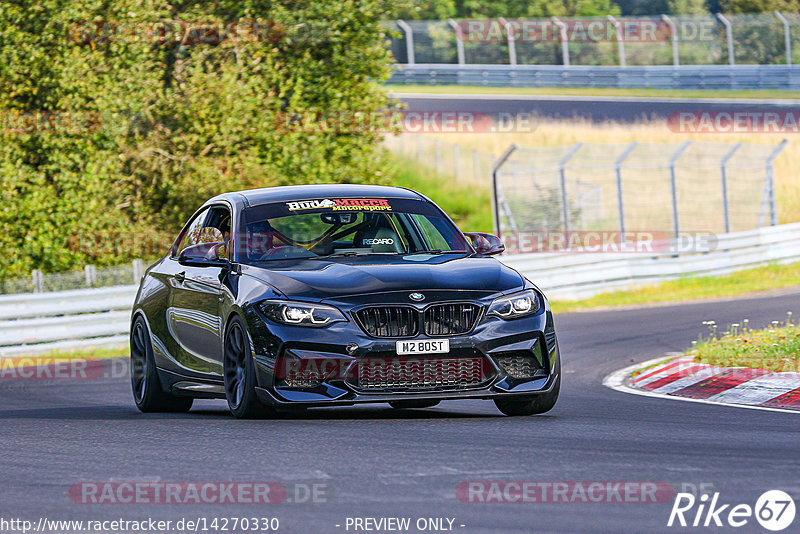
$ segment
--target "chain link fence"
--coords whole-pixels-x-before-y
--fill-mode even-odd
[[[142,259],[136,259],[129,264],[112,267],[98,268],[92,265],[86,265],[82,271],[77,271],[54,273],[44,273],[40,270],[33,270],[30,277],[5,280],[0,282],[0,294],[39,293],[70,290],[138,284],[144,272],[144,264]]]
[[[385,148],[394,153],[415,161],[442,176],[453,178],[458,182],[487,186],[489,177],[496,158],[492,154],[469,148],[434,137],[422,134],[400,134],[385,137],[383,143]]]
[[[726,233],[753,229],[777,224],[773,162],[786,145],[786,140],[777,146],[699,142],[674,143],[588,144],[542,148],[520,148],[512,145],[498,161],[492,174],[495,204],[495,229],[503,232],[528,232],[619,231],[624,238],[625,232],[646,231],[677,237],[686,232]]]
[[[790,65],[800,61],[800,14],[772,12],[756,14],[659,15],[644,17],[604,17],[532,19],[511,19],[395,21],[385,23],[390,32],[389,46],[398,64],[523,65],[647,66],[670,65]]]

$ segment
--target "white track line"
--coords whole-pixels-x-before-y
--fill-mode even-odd
[[[697,399],[661,394],[637,389],[631,387],[626,384],[626,380],[635,370],[650,366],[668,360],[674,356],[668,356],[666,357],[657,358],[639,364],[635,364],[610,374],[604,378],[603,385],[610,388],[621,392],[644,396],[681,401],[739,408],[753,409],[767,411],[797,414],[800,414],[800,411],[778,408],[753,405],[737,404],[730,404],[726,402],[712,401],[705,399]]]

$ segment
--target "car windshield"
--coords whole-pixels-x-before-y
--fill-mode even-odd
[[[296,258],[310,258],[385,254],[390,255],[434,253],[467,252],[470,248],[461,232],[434,206],[423,200],[383,198],[329,198],[323,199],[290,201],[260,205],[245,209],[241,220],[239,261],[247,263]]]

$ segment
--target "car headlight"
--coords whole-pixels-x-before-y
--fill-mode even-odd
[[[489,315],[497,316],[506,319],[513,319],[537,313],[540,308],[539,300],[536,292],[532,290],[527,290],[511,295],[497,298],[492,302],[487,313]]]
[[[276,322],[289,325],[307,326],[316,327],[323,327],[336,322],[341,322],[347,320],[343,314],[337,309],[331,306],[319,304],[285,301],[264,301],[260,303],[261,309],[267,317]]]

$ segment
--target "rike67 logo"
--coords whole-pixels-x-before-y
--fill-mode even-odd
[[[754,517],[760,526],[771,531],[781,531],[790,526],[794,520],[796,511],[794,500],[786,492],[779,490],[769,490],[762,494],[757,500],[754,507],[744,503],[740,504],[720,504],[719,499],[720,494],[716,492],[711,495],[704,494],[697,498],[690,493],[677,493],[668,521],[667,526],[696,527],[722,526],[741,527],[748,524]]]

